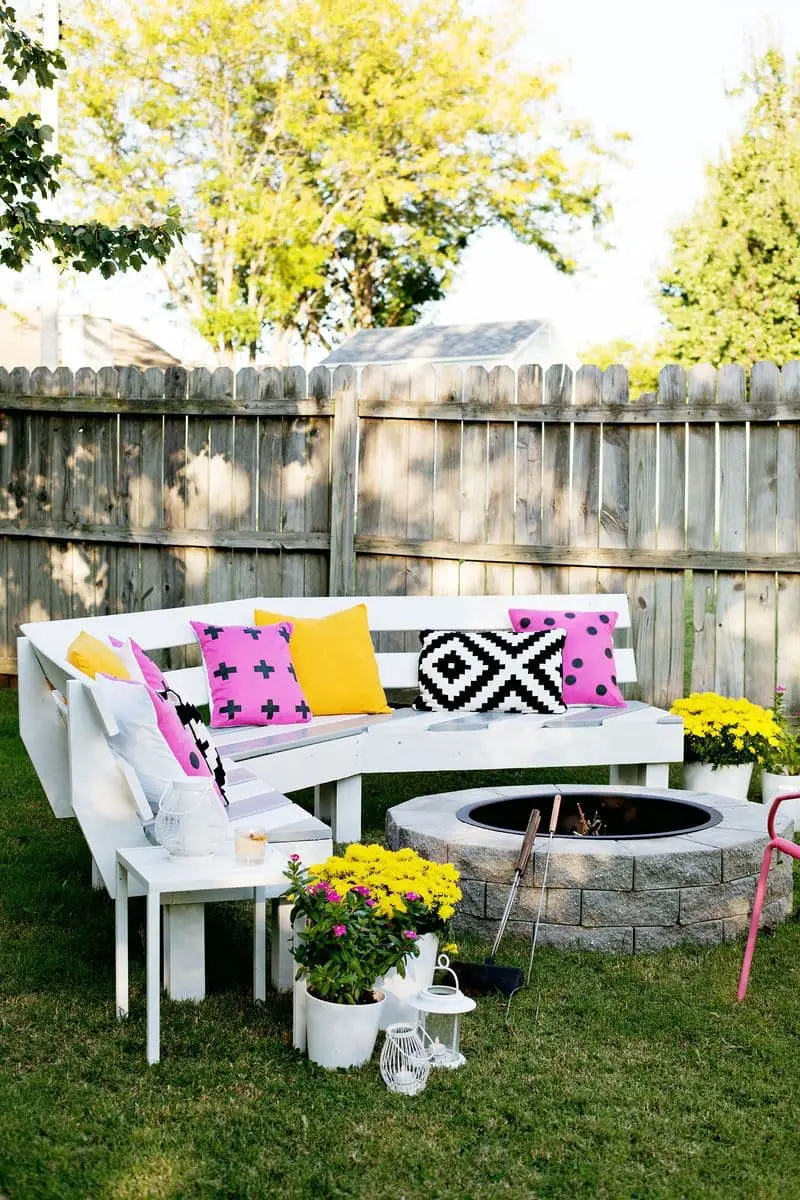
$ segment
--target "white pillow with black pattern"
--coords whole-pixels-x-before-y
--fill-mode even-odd
[[[430,711],[490,712],[557,714],[566,711],[562,696],[562,652],[567,633],[562,628],[544,632],[518,633],[511,631],[425,631],[420,634],[421,648],[419,659],[419,694],[415,702],[415,708]]]

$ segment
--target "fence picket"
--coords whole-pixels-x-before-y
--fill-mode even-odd
[[[716,431],[714,425],[691,424],[688,431],[687,466],[690,501],[687,511],[687,549],[713,551],[715,543],[716,505]],[[692,644],[689,648],[690,657],[689,686],[692,691],[708,691],[714,689],[716,665],[716,581],[714,571],[691,571]],[[700,364],[690,370],[688,380],[689,405],[713,403],[716,393],[716,372],[710,365]]]
[[[719,571],[717,583],[715,688],[722,693],[738,697],[744,694],[745,679],[744,672],[745,604],[744,599],[745,577],[743,572]],[[719,525],[718,544],[720,550],[742,550],[745,545],[746,515],[746,428],[743,424],[719,425]],[[718,371],[718,396],[720,404],[741,405],[745,400],[745,373],[742,367],[727,364]]]

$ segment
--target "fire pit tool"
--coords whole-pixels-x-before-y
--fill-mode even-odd
[[[528,865],[541,818],[540,810],[533,808],[531,812],[516,863],[514,876],[490,954],[484,963],[452,963],[461,987],[466,993],[497,991],[509,996],[521,987],[523,982],[523,971],[519,968],[496,966],[494,959],[505,931],[523,875]]]
[[[542,914],[553,839],[558,820],[562,798],[560,791],[556,791],[554,795],[548,833],[549,833],[547,850],[543,872],[537,915],[533,930],[528,970],[525,984],[529,985],[531,976],[540,923]]]
[[[548,845],[543,874],[536,920],[532,934],[531,952],[525,986],[529,986],[544,901],[546,884],[553,838],[558,820],[562,798],[560,791],[556,790],[554,795],[550,820]],[[510,1016],[511,1002],[515,993],[523,987],[522,972],[517,986],[512,992],[508,993],[508,1001],[506,1006],[505,1019],[506,1030],[510,1032]],[[541,997],[539,993],[534,1021],[538,1019]]]

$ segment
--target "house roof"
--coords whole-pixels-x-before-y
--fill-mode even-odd
[[[426,362],[508,360],[518,358],[527,344],[540,338],[549,341],[553,328],[545,319],[446,326],[418,325],[387,329],[359,330],[323,359],[323,365],[382,363],[396,363],[408,361]]]
[[[38,312],[19,313],[0,307],[0,364],[8,368],[21,367],[32,369],[40,365],[40,316]],[[134,366],[144,369],[152,367],[165,368],[179,364],[180,360],[129,326],[111,323],[111,362],[103,365],[124,366]],[[93,320],[87,317],[86,323],[90,328]],[[70,364],[73,369],[87,364]]]

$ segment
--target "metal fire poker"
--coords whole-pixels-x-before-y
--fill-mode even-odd
[[[463,990],[468,994],[496,990],[510,996],[523,985],[523,975],[520,968],[495,965],[494,958],[499,948],[523,876],[530,858],[541,817],[540,811],[534,808],[531,812],[516,863],[514,876],[492,948],[489,956],[484,963],[452,963]]]
[[[556,790],[554,794],[550,819],[548,845],[544,868],[537,914],[532,936],[531,950],[528,971],[524,985],[529,986],[531,977],[533,962],[538,936],[538,932],[542,914],[552,843],[559,815],[562,798],[560,791]],[[505,1012],[505,1026],[507,1031],[511,1032],[510,1019],[511,1003],[514,995],[523,985],[520,971],[520,980],[516,988],[509,994]],[[539,1007],[541,995],[538,997],[535,1019],[538,1019]]]
[[[537,915],[532,935],[531,947],[528,970],[526,980],[526,985],[530,985],[531,976],[540,923],[542,914],[553,839],[559,815],[562,796],[557,790],[554,795],[549,829],[548,844],[543,873]]]

